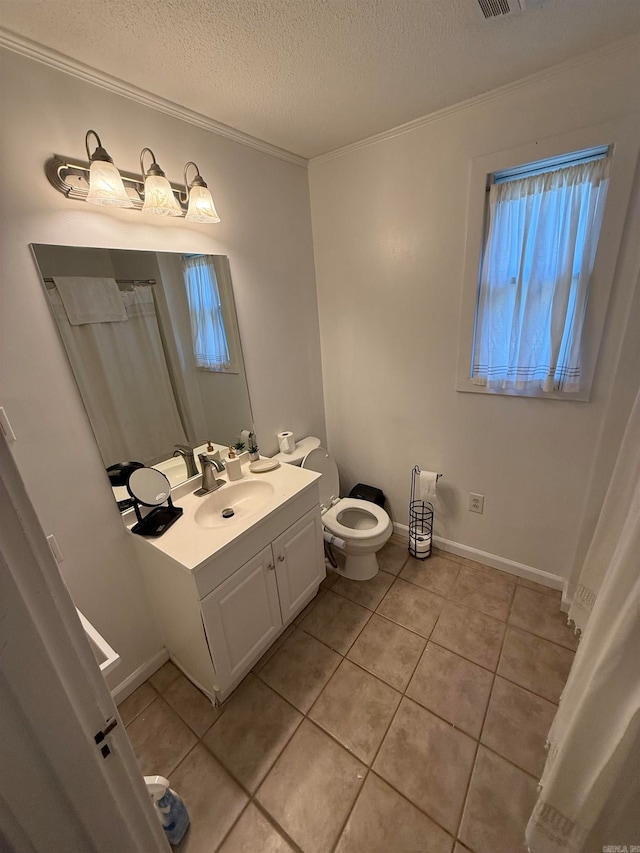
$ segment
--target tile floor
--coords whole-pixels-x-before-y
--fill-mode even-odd
[[[559,609],[560,593],[443,552],[423,562],[410,558],[405,547],[392,539],[380,553],[381,572],[370,582],[358,583],[330,574],[314,600],[277,641],[223,707],[217,709],[169,662],[119,706],[144,774],[164,774],[185,800],[193,822],[179,853],[453,853],[506,853],[524,853],[524,828],[536,798],[537,782],[545,761],[544,742],[576,649],[576,640]]]

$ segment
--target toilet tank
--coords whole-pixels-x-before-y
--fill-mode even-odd
[[[309,436],[296,442],[295,450],[291,453],[287,453],[279,452],[271,458],[279,460],[282,463],[294,464],[300,466],[305,456],[312,450],[320,446],[321,443],[319,438],[313,436]]]

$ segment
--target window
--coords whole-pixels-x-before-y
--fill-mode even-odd
[[[232,366],[220,295],[220,291],[212,258],[207,256],[183,256],[183,273],[185,281],[188,301],[194,354],[197,367],[211,371],[228,372]]]
[[[473,383],[494,391],[529,394],[556,392],[568,394],[583,391],[582,335],[589,288],[608,185],[610,159],[606,146],[491,174],[485,238],[481,256],[471,375]]]

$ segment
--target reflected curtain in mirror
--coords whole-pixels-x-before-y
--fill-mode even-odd
[[[184,256],[182,263],[188,301],[194,354],[196,366],[203,369],[215,371],[225,371],[231,368],[231,360],[225,327],[218,283],[212,257],[203,256]]]
[[[158,325],[152,286],[133,286],[131,290],[119,292],[127,316],[123,321],[90,322],[72,326],[57,287],[47,291],[92,428],[95,434],[105,466],[129,459],[159,459],[166,455],[167,448],[188,440],[176,405]]]

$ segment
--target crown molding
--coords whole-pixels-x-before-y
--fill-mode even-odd
[[[310,159],[308,163],[309,169],[350,153],[385,141],[453,115],[470,107],[487,103],[537,82],[555,77],[595,62],[611,54],[619,54],[625,51],[633,52],[637,56],[640,51],[640,35],[634,34],[585,54],[576,57],[497,88],[444,108],[424,116]]]
[[[52,49],[0,27],[0,46],[84,81],[200,128],[289,163],[306,168],[308,164],[308,159],[242,132],[222,123],[100,71]]]

